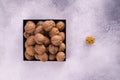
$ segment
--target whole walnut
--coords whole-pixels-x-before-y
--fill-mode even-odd
[[[25,51],[25,55],[24,53],[26,59],[29,60],[35,59],[33,58],[35,57],[28,55]]]
[[[60,21],[58,22],[57,22],[56,26],[60,31],[64,30],[65,25],[64,22]]]
[[[34,45],[35,43],[34,36],[30,36],[29,38],[28,36],[26,43],[27,41],[27,45]]]
[[[40,33],[44,34],[43,26],[39,25],[40,26],[36,26],[38,27],[36,28],[34,33],[37,34],[35,33]]]
[[[41,54],[37,55],[38,60],[40,60],[44,62],[48,60],[48,54],[46,53],[42,53],[44,54],[39,55]]]
[[[26,48],[26,53],[30,56],[34,56],[35,52],[34,47],[32,46],[30,46]]]
[[[50,38],[51,37],[55,35],[59,34],[59,32],[58,28],[52,28],[52,29],[49,33]]]
[[[46,46],[48,46],[50,43],[49,37],[48,39],[46,36],[43,42],[45,45]]]
[[[33,33],[35,29],[35,23],[31,21],[28,21],[25,26],[25,32],[28,33]]]
[[[43,45],[37,45],[36,43],[34,50],[35,48],[36,53],[41,54],[45,53],[46,51],[46,47]]]
[[[48,49],[49,53],[54,54],[56,54],[58,51],[58,47],[57,47],[53,45],[49,45]]]
[[[64,61],[65,57],[65,53],[63,52],[58,52],[56,56],[57,61]]]
[[[43,26],[44,22],[45,21],[39,21],[37,24],[37,26]]]
[[[62,42],[62,37],[58,35],[56,35],[51,38],[51,43],[56,46],[59,46]]]
[[[38,44],[43,44],[45,39],[45,36],[42,34],[41,33],[37,33],[36,35],[35,33],[35,42]]]
[[[43,25],[43,29],[48,32],[49,31],[55,26],[55,22],[52,20],[46,20],[48,21],[44,21]]]
[[[62,38],[62,41],[66,40],[65,39],[65,33],[64,32],[60,32],[59,34]]]
[[[64,51],[66,47],[64,43],[61,43],[59,47],[59,51]]]
[[[54,54],[49,54],[49,60],[50,60],[52,61],[56,59],[56,55]]]
[[[28,46],[27,42],[25,42],[25,47],[26,49],[29,45]]]
[[[40,54],[35,54],[34,56],[36,60],[39,60],[38,55]]]
[[[31,34],[24,32],[24,37],[27,38],[31,35]]]

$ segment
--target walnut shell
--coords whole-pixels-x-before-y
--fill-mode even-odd
[[[33,34],[31,34],[24,32],[24,34],[23,34],[25,38],[27,38],[32,35]]]
[[[34,34],[40,33],[44,34],[43,27],[44,26],[39,26],[41,25],[37,26],[37,28],[36,28],[34,33],[36,33]]]
[[[65,53],[63,52],[58,52],[56,56],[57,61],[64,61],[65,57]]]
[[[60,31],[64,30],[65,25],[64,22],[60,21],[58,22],[57,22],[56,26]]]
[[[60,32],[59,34],[62,38],[62,41],[66,40],[65,39],[65,33],[64,32]]]
[[[41,55],[38,55],[37,57],[38,59],[44,62],[48,60],[48,55],[49,54],[45,53]]]
[[[49,54],[49,60],[50,60],[52,61],[56,59],[56,55],[54,54]]]
[[[40,54],[35,54],[34,56],[36,60],[40,60],[39,59],[38,55]]]
[[[45,21],[43,25],[43,29],[48,32],[49,31],[55,26],[55,22],[51,20],[46,20],[48,21]]]
[[[59,32],[58,28],[52,28],[52,29],[49,33],[50,38],[51,37],[55,35],[59,34]]]
[[[39,21],[37,24],[37,26],[43,26],[44,22],[45,21]]]
[[[51,43],[56,46],[59,46],[62,42],[62,37],[58,35],[56,35],[51,38]]]
[[[45,36],[39,33],[35,34],[35,42],[38,44],[43,44],[45,39]]]
[[[33,58],[35,57],[28,55],[25,51],[25,55],[24,53],[26,59],[29,60],[35,59]]]
[[[30,56],[34,56],[35,52],[34,47],[32,46],[30,46],[26,48],[26,53]]]
[[[61,43],[59,47],[59,51],[64,51],[66,47],[64,43]]]
[[[28,21],[25,26],[25,32],[29,33],[33,33],[35,29],[35,23],[31,21]]]
[[[42,42],[46,45],[44,46],[48,46],[50,43],[50,42],[49,38],[45,37],[44,42]]]
[[[34,45],[35,43],[34,36],[30,36],[29,38],[28,36],[26,43],[27,41],[27,45]]]
[[[26,49],[29,45],[28,46],[27,42],[25,42],[25,47]]]
[[[43,45],[35,45],[35,48],[34,48],[36,52],[36,53],[41,54],[45,53],[46,51],[46,47]]]
[[[49,45],[48,49],[49,53],[54,54],[56,54],[58,51],[58,47],[57,47],[53,45]]]

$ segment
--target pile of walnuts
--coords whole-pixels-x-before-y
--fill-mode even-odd
[[[38,21],[36,25],[33,21],[27,21],[24,27],[24,37],[26,38],[25,45],[25,53],[24,55],[27,60],[33,60],[48,61],[48,60],[51,61],[56,61],[54,60],[60,61],[64,61],[65,59],[65,52],[64,54],[66,46],[64,42],[65,38],[64,27],[65,29],[65,23],[62,21],[58,21],[56,22],[52,20],[47,20],[45,21]]]

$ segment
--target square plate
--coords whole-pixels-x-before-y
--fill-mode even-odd
[[[65,40],[63,42],[65,45],[66,46],[66,20],[64,19],[24,19],[23,22],[23,33],[24,35],[25,29],[24,28],[27,22],[27,21],[31,21],[35,23],[35,25],[40,21],[52,20],[56,23],[55,24],[59,21],[60,21],[64,22],[65,26],[64,30],[61,31],[65,33]],[[26,50],[25,46],[26,38],[25,38],[23,34],[23,59],[25,61],[40,61],[36,59],[35,58],[31,60],[27,60],[25,57],[25,50]],[[66,55],[66,49],[65,47],[65,50],[63,51],[65,54]],[[66,62],[66,56],[65,56],[64,62],[65,60]],[[53,61],[58,61],[56,59]],[[49,58],[48,61],[50,61]]]

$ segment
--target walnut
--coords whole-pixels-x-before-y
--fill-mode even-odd
[[[36,60],[40,60],[39,59],[38,55],[40,54],[35,54],[34,56]]]
[[[65,33],[64,32],[60,32],[59,34],[62,38],[62,41],[66,40],[65,39]]]
[[[24,34],[23,34],[25,38],[27,38],[32,35],[33,34],[31,34],[24,32]]]
[[[30,56],[34,56],[35,52],[34,47],[32,46],[30,46],[26,48],[26,53]]]
[[[44,45],[35,45],[35,50],[38,54],[42,54],[46,52],[46,49]]]
[[[65,57],[65,53],[63,52],[58,52],[56,56],[57,61],[64,61]]]
[[[59,34],[59,32],[58,28],[52,28],[52,29],[49,33],[50,38],[51,37],[55,35]]]
[[[51,38],[51,43],[56,46],[59,46],[62,42],[62,37],[58,35],[56,35]]]
[[[37,24],[37,26],[43,26],[44,21],[39,21]]]
[[[56,55],[54,54],[49,54],[49,60],[50,60],[52,61],[56,59]]]
[[[93,44],[95,42],[95,38],[92,36],[87,36],[86,39],[86,44]]]
[[[64,51],[66,47],[64,43],[61,43],[59,47],[59,51]]]
[[[49,45],[48,50],[51,54],[56,54],[58,51],[58,47],[57,47],[53,45]]]
[[[60,21],[58,22],[57,22],[56,26],[60,31],[64,30],[65,25],[64,22]]]
[[[43,42],[45,45],[46,46],[48,46],[50,43],[50,41],[46,36]]]
[[[26,59],[29,60],[35,59],[33,58],[35,57],[28,55],[25,51],[25,55],[24,53]]]
[[[45,21],[43,25],[43,29],[48,32],[49,31],[55,26],[55,22],[51,20],[47,20],[49,21]]]
[[[25,42],[25,47],[26,49],[29,45],[28,46],[27,42]]]
[[[27,45],[34,45],[35,43],[34,36],[30,36],[29,38],[28,36],[26,43],[27,41]]]
[[[45,36],[39,33],[38,32],[35,36],[35,42],[38,44],[43,44],[45,39]]]
[[[36,28],[34,33],[37,34],[35,33],[40,33],[44,34],[43,27],[44,26],[39,26],[41,25],[37,26],[37,28]]]
[[[28,21],[25,26],[25,31],[26,33],[30,33],[30,34],[34,32],[35,28],[35,26],[34,22],[30,21]]]
[[[41,54],[37,55],[38,60],[40,60],[44,62],[48,60],[48,55],[49,54],[45,53],[43,54],[39,55]]]

